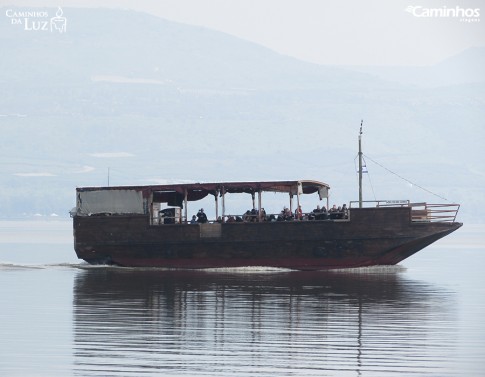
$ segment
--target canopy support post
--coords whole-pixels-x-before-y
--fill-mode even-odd
[[[222,222],[225,222],[225,190],[224,185],[221,190],[222,196]]]
[[[185,223],[188,223],[188,210],[187,206],[188,200],[188,191],[185,187],[184,192],[184,209]]]

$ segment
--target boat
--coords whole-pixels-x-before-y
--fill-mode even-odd
[[[329,208],[329,184],[313,180],[196,183],[131,186],[76,187],[76,207],[70,212],[73,219],[74,246],[77,257],[91,264],[111,264],[130,267],[160,267],[172,269],[198,269],[259,266],[303,270],[322,270],[387,265],[394,265],[461,227],[462,223],[456,221],[460,204],[413,203],[408,200],[384,200],[364,201],[362,197],[362,171],[361,131],[359,138],[359,200],[334,211]],[[288,195],[288,206],[280,213],[265,213],[262,195],[269,192]],[[226,203],[229,193],[247,196],[251,209],[240,214],[226,213]],[[189,215],[199,208],[197,201],[213,195],[215,206],[215,218],[209,218],[200,208],[197,220]],[[322,204],[322,208],[304,212],[299,204],[305,195],[314,195]]]

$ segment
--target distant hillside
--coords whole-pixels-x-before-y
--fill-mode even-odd
[[[355,71],[370,74],[381,79],[400,83],[406,85],[412,85],[420,87],[442,87],[468,84],[485,83],[485,46],[470,48],[456,55],[449,58],[434,66],[412,67],[350,67]]]
[[[141,13],[113,10],[63,8],[68,27],[66,34],[28,31],[11,24],[7,17],[0,18],[0,50],[9,52],[0,58],[0,122],[3,134],[0,141],[2,160],[0,216],[57,212],[65,215],[74,204],[74,187],[89,185],[106,185],[109,167],[111,184],[139,184],[170,180],[192,180],[197,181],[311,178],[326,181],[330,184],[337,203],[356,199],[355,165],[356,141],[360,120],[364,118],[364,147],[368,155],[414,182],[453,201],[464,202],[464,213],[475,222],[483,218],[478,208],[484,203],[485,172],[483,165],[485,86],[481,80],[426,88],[376,77],[373,73],[353,71],[349,68],[320,66],[299,61],[246,41],[216,31],[172,22]],[[368,161],[376,197],[440,201]],[[458,66],[475,60],[476,55],[464,53],[462,63],[447,62],[429,69],[438,74],[456,72]],[[373,200],[373,193],[367,181],[366,196]]]
[[[325,80],[328,85],[337,85],[341,79],[351,76],[355,87],[371,84],[375,81],[367,81],[363,74],[353,74],[338,68],[323,68],[280,55],[266,48],[222,33],[199,27],[185,25],[160,19],[146,14],[129,11],[118,11],[102,9],[64,9],[70,25],[68,32],[62,35],[48,32],[29,32],[8,23],[8,18],[3,18],[0,27],[3,46],[9,52],[0,63],[2,68],[14,69],[10,72],[1,71],[0,78],[22,81],[27,80],[52,79],[56,82],[67,80],[71,82],[82,82],[95,76],[113,76],[151,80],[155,83],[172,87],[194,87],[246,89],[264,88],[270,85],[274,88],[291,88],[296,84],[308,88],[321,87],[317,80]]]

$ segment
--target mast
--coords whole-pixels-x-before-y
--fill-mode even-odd
[[[359,158],[359,208],[362,208],[362,141],[361,143],[362,136],[362,132],[363,120],[361,120],[360,130],[358,140],[359,150],[358,154]]]

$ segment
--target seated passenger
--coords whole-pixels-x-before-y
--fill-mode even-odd
[[[337,219],[342,219],[343,217],[342,207],[341,209],[340,205],[337,209]]]
[[[197,222],[197,220],[196,215],[193,215],[191,220],[190,223],[191,224],[196,224]]]
[[[257,222],[258,220],[258,212],[254,207],[251,211],[251,222]]]
[[[290,209],[285,207],[284,210],[284,221],[292,221],[293,219],[293,215],[290,210]]]
[[[277,221],[284,221],[285,219],[285,215],[287,210],[285,206],[278,216]]]
[[[343,214],[343,218],[347,219],[348,217],[348,209],[346,205],[347,204],[343,204],[342,209]]]
[[[338,210],[335,204],[334,204],[330,210],[329,211],[329,218],[332,219],[337,219],[338,217]]]
[[[322,211],[319,205],[317,205],[316,209],[315,209],[309,214],[308,215],[308,219],[311,220],[319,220],[321,215]]]

